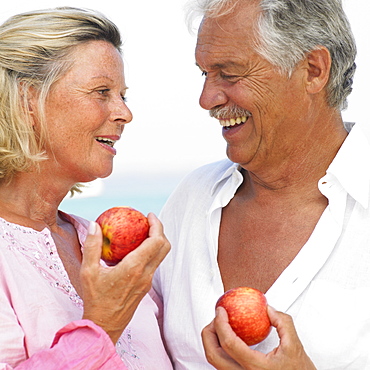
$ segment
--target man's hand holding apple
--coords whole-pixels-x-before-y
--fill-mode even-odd
[[[210,324],[203,329],[202,334],[203,343],[207,359],[216,369],[223,370],[243,369],[254,370],[262,369],[275,370],[312,370],[316,369],[314,365],[305,352],[296,332],[292,319],[289,315],[277,311],[269,306],[267,310],[271,325],[276,328],[280,339],[280,345],[268,354],[264,354],[258,351],[252,349],[239,337],[234,332],[229,323],[227,312],[223,307],[216,308],[216,317]]]

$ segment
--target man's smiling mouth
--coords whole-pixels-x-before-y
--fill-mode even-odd
[[[235,126],[241,124],[245,123],[249,117],[245,116],[243,116],[239,117],[225,120],[219,120],[220,124],[225,128],[230,128]]]

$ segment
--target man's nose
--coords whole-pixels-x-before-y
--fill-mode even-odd
[[[210,110],[217,107],[222,106],[226,104],[228,100],[226,93],[220,88],[217,83],[211,81],[206,78],[203,88],[202,92],[199,99],[199,103],[201,107],[207,110]]]

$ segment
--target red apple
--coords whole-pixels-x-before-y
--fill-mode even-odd
[[[219,298],[216,304],[216,307],[222,306],[227,311],[230,325],[236,334],[249,346],[259,343],[267,337],[271,329],[271,324],[267,312],[267,301],[263,293],[256,289],[245,287],[239,287],[227,291]]]
[[[103,235],[103,246],[101,258],[110,266],[116,265],[120,261],[130,252],[136,248],[148,237],[149,229],[149,224],[147,218],[140,212],[130,207],[114,207],[109,209],[104,212],[97,218],[96,222],[101,226]]]

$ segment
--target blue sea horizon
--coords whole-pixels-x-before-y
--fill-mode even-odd
[[[68,195],[60,205],[59,209],[67,213],[76,215],[84,218],[88,220],[95,220],[103,212],[111,207],[120,206],[131,206],[146,215],[150,212],[154,213],[158,216],[164,204],[183,176],[183,174],[167,174],[155,175],[149,174],[145,175],[139,174],[127,174],[125,175],[113,175],[106,179],[100,179],[89,184],[85,192],[72,198]]]

